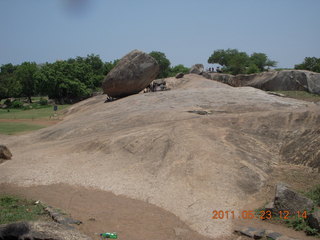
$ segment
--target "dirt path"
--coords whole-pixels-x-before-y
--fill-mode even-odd
[[[83,222],[79,227],[80,231],[88,235],[94,239],[98,239],[97,233],[117,231],[120,240],[142,240],[185,239],[210,240],[203,236],[192,230],[176,216],[171,213],[151,204],[121,196],[117,196],[109,192],[92,189],[61,184],[50,185],[46,186],[22,187],[16,185],[0,184],[0,194],[4,193],[17,195],[32,199],[41,201],[56,208],[59,208],[69,214],[74,218]]]

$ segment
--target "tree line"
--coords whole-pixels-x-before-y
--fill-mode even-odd
[[[245,52],[242,52],[237,49],[219,49],[214,51],[208,60],[208,63],[215,64],[219,64],[222,68],[222,72],[232,74],[234,75],[239,74],[249,74],[262,72],[267,70],[272,67],[277,67],[277,62],[269,59],[265,53],[259,53],[255,52],[250,55]],[[307,70],[320,73],[320,58],[312,57],[306,57],[302,63],[295,65],[295,69],[303,70]]]
[[[98,55],[91,54],[84,57],[71,58],[67,60],[60,60],[50,63],[38,64],[34,62],[24,62],[19,65],[14,65],[10,63],[0,66],[0,100],[13,97],[19,98],[24,97],[28,98],[31,104],[31,96],[46,96],[58,103],[73,103],[89,97],[96,91],[101,91],[101,85],[104,78],[115,66],[119,61],[118,59],[108,62],[103,62]],[[157,78],[163,78],[173,76],[179,72],[187,72],[190,70],[182,65],[171,67],[171,63],[166,57],[164,53],[154,51],[149,54],[154,57],[158,62],[160,66],[160,72]]]
[[[67,60],[60,60],[50,63],[38,64],[34,62],[25,62],[19,65],[14,65],[10,63],[0,66],[0,100],[13,97],[27,97],[31,103],[31,96],[47,96],[51,99],[53,99],[58,103],[73,103],[89,97],[96,91],[100,91],[102,82],[105,76],[115,67],[119,60],[118,59],[104,63],[98,55],[91,54],[84,57],[71,58]],[[261,72],[271,67],[276,67],[276,62],[269,59],[265,53],[254,53],[249,55],[236,49],[220,49],[213,52],[209,58],[207,63],[217,64],[221,65],[223,72],[228,73],[235,74],[248,73],[246,74]],[[160,67],[160,71],[157,78],[173,77],[178,73],[188,73],[190,69],[181,64],[172,67],[170,61],[163,52],[155,51],[148,53],[156,59]],[[302,69],[316,72],[320,72],[320,58],[310,57],[306,57],[302,63],[295,65],[295,69]]]

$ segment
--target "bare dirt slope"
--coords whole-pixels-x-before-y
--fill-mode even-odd
[[[193,229],[206,236],[215,237],[230,235],[232,228],[232,221],[225,219],[215,221],[211,219],[213,210],[239,210],[255,199],[269,180],[269,176],[284,160],[282,155],[283,147],[297,146],[294,136],[311,133],[320,127],[320,109],[316,104],[270,95],[260,90],[249,87],[236,88],[195,75],[190,74],[181,79],[168,79],[170,91],[134,95],[104,104],[105,96],[97,96],[72,106],[68,111],[65,120],[55,125],[24,136],[7,138],[5,143],[12,151],[15,158],[0,165],[0,183],[13,183],[26,186],[61,183],[93,187],[152,203],[173,213]],[[294,163],[320,167],[312,155],[306,160],[301,161],[293,156],[294,151],[290,151],[290,156]]]

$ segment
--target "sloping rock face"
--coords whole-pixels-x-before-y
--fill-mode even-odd
[[[159,72],[159,66],[155,59],[149,55],[138,50],[134,50],[122,58],[118,64],[108,74],[104,80],[102,84],[103,91],[109,96],[115,98],[119,98],[138,93],[148,86],[155,78]]]
[[[293,164],[309,166],[310,167],[320,169],[320,121],[318,124],[319,128],[315,130],[306,130],[302,132],[294,132],[288,135],[287,139],[282,147],[280,152],[283,160],[285,162]],[[300,120],[302,121],[308,118],[308,113],[306,113],[305,117]]]
[[[15,136],[6,139],[7,146],[15,152],[15,159],[0,166],[0,183],[14,183],[23,185],[63,183],[97,188],[152,203],[173,213],[195,230],[204,235],[217,238],[231,234],[233,230],[232,221],[227,219],[212,220],[212,210],[241,210],[248,202],[265,184],[274,168],[286,163],[279,152],[290,136],[290,141],[294,141],[294,136],[299,136],[307,130],[311,132],[319,128],[320,110],[317,104],[271,95],[251,87],[236,88],[193,74],[188,74],[179,79],[173,78],[165,79],[167,86],[172,90],[134,95],[104,104],[105,97],[100,95],[75,104],[68,109],[68,115],[59,124],[45,128],[27,135]],[[315,153],[318,149],[309,149]]]
[[[242,74],[234,76],[228,74],[210,73],[205,73],[204,75],[206,78],[218,81],[237,87],[245,86],[249,86],[264,90],[271,91],[276,91],[299,90],[303,90],[308,91],[311,93],[320,94],[320,73],[316,73],[308,71],[296,70],[284,70],[285,71],[262,72],[264,73],[253,74],[245,75],[247,74]]]

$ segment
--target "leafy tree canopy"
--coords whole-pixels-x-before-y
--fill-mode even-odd
[[[320,58],[312,57],[306,57],[302,63],[300,64],[295,65],[295,69],[307,70],[320,73]]]
[[[148,54],[153,57],[158,63],[160,67],[160,71],[157,77],[158,78],[165,78],[169,76],[170,70],[170,66],[171,64],[169,60],[164,53],[157,51],[153,51]]]
[[[233,74],[252,73],[264,71],[266,67],[272,67],[276,66],[276,62],[269,59],[266,54],[262,53],[254,53],[250,56],[245,52],[241,52],[236,49],[228,49],[226,50],[222,49],[214,51],[212,55],[208,58],[208,63],[217,64],[221,65],[223,67],[223,71],[229,73]]]

